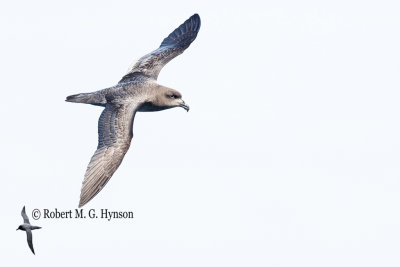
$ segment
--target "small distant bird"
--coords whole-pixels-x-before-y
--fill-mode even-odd
[[[157,84],[157,78],[162,68],[171,60],[182,53],[195,39],[200,28],[201,21],[198,14],[194,14],[164,39],[159,48],[141,58],[131,67],[126,75],[115,86],[90,93],[84,93],[68,96],[65,101],[69,102],[84,103],[105,107],[98,121],[98,146],[87,168],[81,191],[79,207],[81,207],[91,200],[96,194],[100,192],[118,168],[130,146],[133,135],[132,128],[136,112],[150,112],[163,110],[180,106],[189,112],[189,107],[182,99],[182,94],[173,89]]]
[[[30,224],[28,216],[26,214],[25,210],[25,206],[24,206],[21,212],[21,214],[24,220],[24,224],[20,225],[16,230],[22,230],[26,232],[27,236],[27,241],[30,248],[33,253],[34,254],[35,254],[32,241],[32,230],[41,229],[41,227],[37,226],[33,226]]]

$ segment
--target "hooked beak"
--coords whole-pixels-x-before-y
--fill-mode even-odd
[[[185,104],[186,103],[182,100],[180,104],[178,105],[183,108],[188,112],[190,108],[189,107],[189,106]]]

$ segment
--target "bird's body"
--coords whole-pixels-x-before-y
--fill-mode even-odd
[[[40,229],[42,228],[38,226],[34,226],[30,224],[25,224],[25,223],[21,225],[20,224],[20,229],[17,230],[22,230],[24,231],[29,230],[33,230]]]
[[[90,104],[105,107],[98,122],[98,146],[87,168],[81,192],[79,207],[83,206],[89,201],[104,187],[121,163],[125,154],[129,148],[133,134],[132,129],[135,112],[146,112],[159,111],[176,107],[181,107],[188,111],[189,107],[184,102],[180,93],[173,89],[157,84],[157,78],[163,66],[180,54],[194,41],[200,28],[200,17],[196,14],[187,20],[164,39],[159,48],[141,58],[133,65],[125,76],[115,86],[90,93],[84,93],[68,96],[65,101]]]
[[[40,229],[42,228],[38,226],[34,226],[30,224],[28,216],[26,214],[25,210],[25,206],[24,206],[21,212],[21,216],[23,217],[24,221],[24,223],[17,228],[17,230],[21,230],[26,232],[27,236],[27,242],[33,254],[35,254],[32,241],[32,230]]]

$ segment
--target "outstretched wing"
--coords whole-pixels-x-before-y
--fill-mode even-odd
[[[132,81],[139,76],[144,75],[156,80],[162,68],[172,59],[184,52],[195,39],[200,28],[201,22],[198,14],[195,14],[187,20],[170,34],[168,37],[164,39],[159,48],[141,58],[136,62],[133,65],[128,72],[118,83],[122,83]]]
[[[112,101],[108,101],[104,110],[99,118],[98,127],[98,146],[87,168],[81,191],[79,207],[81,207],[91,200],[97,193],[99,193],[109,180],[120,165],[129,147],[133,135],[132,130],[133,122],[137,107],[136,103],[113,103]]]
[[[30,229],[26,229],[27,239],[28,244],[30,248],[33,253],[34,254],[35,254],[33,246],[32,237],[32,233]]]
[[[21,214],[24,220],[24,223],[29,224],[30,224],[29,219],[27,215],[25,210],[25,206],[24,206],[21,212]]]

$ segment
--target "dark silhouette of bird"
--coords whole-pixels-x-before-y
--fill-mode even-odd
[[[25,206],[24,206],[21,212],[21,214],[24,220],[24,223],[17,228],[16,230],[21,230],[26,232],[27,238],[27,242],[33,254],[35,254],[32,241],[32,230],[40,229],[42,228],[38,226],[34,226],[30,224],[28,216],[26,214],[25,210]]]
[[[87,203],[102,190],[119,166],[129,148],[133,134],[132,126],[136,112],[148,112],[159,111],[176,107],[181,107],[189,112],[189,107],[182,99],[182,94],[173,89],[157,84],[157,78],[162,68],[172,59],[184,52],[196,38],[201,22],[198,14],[194,14],[164,39],[159,48],[144,56],[134,63],[125,76],[115,86],[94,92],[71,95],[66,98],[66,102],[85,103],[105,107],[98,121],[98,146],[87,168],[82,185],[79,208]]]

